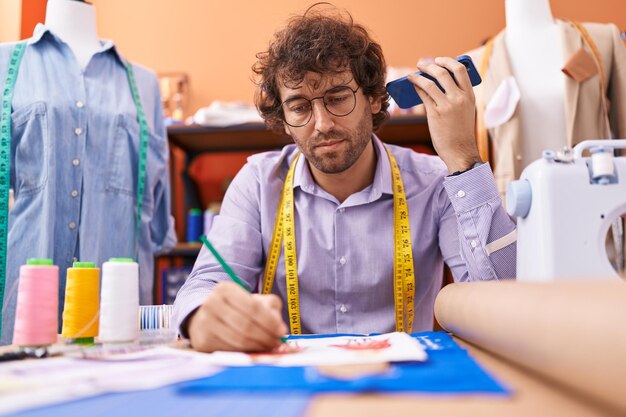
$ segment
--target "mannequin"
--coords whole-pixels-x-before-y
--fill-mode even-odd
[[[81,68],[85,68],[94,54],[101,50],[102,46],[97,37],[95,7],[82,1],[68,0],[48,0],[46,14],[45,25],[71,48]]]
[[[27,258],[50,258],[59,268],[59,319],[63,311],[66,271],[76,261],[94,262],[98,267],[113,257],[133,258],[139,261],[139,292],[141,304],[153,304],[154,254],[170,250],[176,242],[170,207],[169,151],[162,111],[158,80],[154,72],[126,60],[111,41],[100,41],[96,34],[95,8],[89,4],[73,0],[48,0],[46,25],[38,24],[31,38],[21,43],[0,43],[0,91],[8,91],[1,100],[10,100],[11,122],[8,140],[0,140],[0,147],[10,145],[9,181],[16,200],[8,214],[7,231],[6,291],[3,296],[1,345],[11,343],[13,332],[20,266],[26,264]],[[13,73],[16,78],[9,82]]]
[[[508,184],[519,177],[526,166],[540,157],[544,149],[559,151],[565,146],[572,148],[582,140],[626,137],[626,49],[620,37],[620,31],[614,24],[588,23],[581,24],[552,18],[548,0],[505,0],[507,27],[481,47],[468,52],[479,69],[483,82],[474,89],[477,103],[477,138],[482,159],[488,158],[503,200]]]
[[[565,76],[561,70],[564,60],[559,30],[552,16],[548,0],[505,0],[505,14],[506,18],[505,41],[512,72],[521,93],[519,102],[521,153],[523,165],[526,166],[541,156],[544,149],[560,150],[566,145],[566,137],[564,99]]]

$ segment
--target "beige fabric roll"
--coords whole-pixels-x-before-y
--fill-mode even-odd
[[[435,315],[441,326],[461,338],[585,394],[626,413],[626,283],[621,281],[567,281],[540,283],[507,281],[501,282],[458,283],[446,286],[438,295],[435,305]]]

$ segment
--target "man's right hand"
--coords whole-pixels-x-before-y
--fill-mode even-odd
[[[199,351],[210,352],[221,350],[246,352],[255,351],[268,351],[280,345],[282,337],[287,333],[288,329],[281,316],[282,302],[278,296],[272,294],[268,295],[249,294],[234,282],[220,282],[199,308],[193,314],[188,321],[188,332],[193,348]]]

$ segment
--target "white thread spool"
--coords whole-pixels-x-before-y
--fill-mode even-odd
[[[139,265],[130,258],[112,258],[107,262],[103,262],[102,272],[99,340],[104,343],[113,342],[132,342],[137,340],[139,332],[137,320],[139,312]]]
[[[592,176],[595,181],[599,183],[609,183],[609,177],[613,177],[614,173],[613,156],[613,150],[610,148],[605,148],[601,146],[591,150],[592,153],[591,158],[591,166]]]

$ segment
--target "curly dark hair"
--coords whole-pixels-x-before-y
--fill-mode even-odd
[[[268,128],[278,132],[283,132],[283,117],[278,82],[295,86],[302,82],[307,72],[323,74],[338,74],[350,68],[354,78],[366,96],[376,98],[382,98],[382,106],[380,111],[372,116],[373,131],[376,131],[388,117],[389,96],[385,88],[386,64],[380,45],[371,39],[365,27],[354,22],[350,14],[346,12],[344,16],[338,14],[330,15],[321,10],[315,10],[320,3],[311,6],[302,16],[296,16],[290,19],[286,27],[276,33],[267,50],[256,55],[257,61],[252,68],[258,79],[256,83],[258,87],[255,97],[255,103]]]

